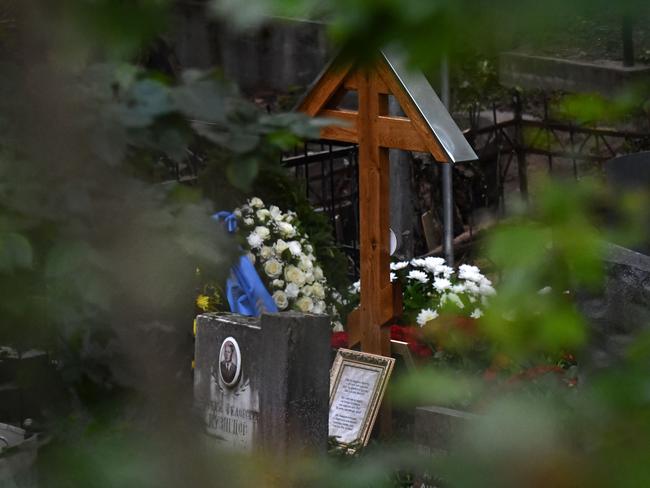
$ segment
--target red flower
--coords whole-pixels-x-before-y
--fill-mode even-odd
[[[405,331],[406,327],[395,324],[390,326],[390,336],[391,340],[395,340],[405,342],[409,342],[406,340]]]
[[[344,348],[348,346],[348,342],[349,340],[347,332],[341,331],[343,332],[334,332],[331,337],[331,347],[337,349],[342,347]]]
[[[390,334],[391,340],[406,342],[411,352],[418,357],[429,357],[433,354],[431,348],[422,342],[422,334],[419,328],[394,324],[390,328]]]

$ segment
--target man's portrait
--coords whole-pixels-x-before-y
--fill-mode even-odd
[[[221,379],[226,386],[232,386],[238,381],[241,368],[240,355],[238,344],[236,342],[232,337],[229,337],[223,341],[220,349],[219,362],[219,370]]]

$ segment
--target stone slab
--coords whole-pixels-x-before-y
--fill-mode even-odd
[[[639,64],[632,67],[624,67],[621,63],[605,60],[592,62],[571,60],[512,52],[507,52],[499,54],[499,77],[501,85],[533,89],[539,89],[560,90],[572,92],[598,92],[605,96],[614,95],[616,90],[623,88],[626,84],[650,80],[650,66]]]
[[[419,450],[426,454],[431,453],[448,452],[452,441],[455,435],[468,421],[472,421],[480,417],[475,414],[459,410],[437,406],[424,406],[415,408],[414,441]]]

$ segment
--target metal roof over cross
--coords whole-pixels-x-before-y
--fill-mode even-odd
[[[437,162],[448,164],[478,159],[473,150],[423,74],[408,69],[402,57],[396,51],[384,50],[371,67],[359,67],[351,63],[342,63],[335,59],[319,76],[299,103],[296,109],[312,116],[324,117],[338,121],[321,129],[321,137],[328,140],[356,143],[359,147],[359,193],[361,298],[359,307],[347,318],[350,346],[360,343],[361,351],[390,356],[390,338],[387,324],[401,313],[401,291],[390,283],[389,226],[389,148],[431,153]],[[345,109],[338,106],[348,92],[357,92],[358,110]],[[388,115],[388,95],[395,97],[405,116]]]

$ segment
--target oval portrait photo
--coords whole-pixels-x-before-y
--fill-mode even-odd
[[[226,386],[231,387],[235,385],[238,381],[241,373],[241,356],[239,347],[237,341],[232,337],[227,337],[222,343],[219,355],[219,375],[221,380]]]

